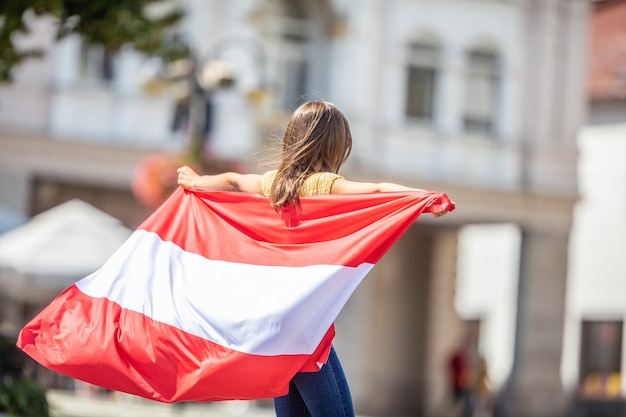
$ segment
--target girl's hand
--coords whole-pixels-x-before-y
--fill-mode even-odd
[[[434,210],[432,213],[435,218],[439,218],[444,216],[445,214],[449,213],[449,211],[442,208],[443,207],[438,207],[435,212]],[[454,208],[456,204],[452,201],[453,207]]]
[[[194,189],[195,185],[194,186],[195,180],[199,176],[194,170],[187,166],[183,166],[177,169],[177,175],[178,173],[177,181],[178,185],[186,189]]]

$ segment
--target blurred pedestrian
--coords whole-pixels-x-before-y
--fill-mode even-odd
[[[461,343],[451,354],[448,361],[449,388],[454,410],[454,414],[460,417],[481,417],[490,415],[493,395],[491,385],[488,374],[487,363],[483,356],[479,353],[476,333],[473,329],[467,328],[464,334]]]

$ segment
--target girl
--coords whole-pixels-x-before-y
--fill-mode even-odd
[[[281,160],[276,170],[269,171],[262,175],[229,172],[215,175],[199,175],[186,165],[178,169],[178,184],[184,188],[197,191],[233,191],[259,193],[267,196],[272,207],[282,209],[289,205],[298,206],[300,196],[311,196],[325,194],[346,194],[409,191],[422,191],[392,183],[373,183],[349,181],[337,173],[351,152],[352,140],[349,124],[344,116],[332,103],[321,101],[303,103],[293,114],[284,133]],[[301,416],[324,417],[354,416],[352,401],[346,379],[335,351],[332,347],[328,359],[319,372],[300,372],[293,378],[287,395],[273,399],[277,417]],[[435,212],[437,218],[446,212]]]

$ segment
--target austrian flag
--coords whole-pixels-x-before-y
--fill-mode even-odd
[[[442,208],[451,211],[455,206],[444,193],[413,192],[303,197],[298,210],[276,212],[265,197],[255,194],[228,192],[195,193],[179,189],[143,223],[100,269],[65,290],[21,331],[17,345],[42,365],[60,373],[101,386],[164,402],[270,398],[287,394],[289,381],[298,371],[317,371],[325,363],[334,335],[333,323],[354,290],[381,257],[421,213]]]

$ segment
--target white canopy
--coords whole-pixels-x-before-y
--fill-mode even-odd
[[[117,219],[82,201],[74,199],[33,217],[31,221],[0,236],[0,289],[20,301],[43,302],[50,300],[69,285],[98,269],[129,236],[132,232]]]

